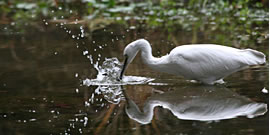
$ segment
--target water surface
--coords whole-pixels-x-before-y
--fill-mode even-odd
[[[104,29],[95,31],[86,38],[80,39],[72,38],[72,34],[68,34],[62,28],[48,27],[43,33],[34,31],[24,36],[17,35],[1,36],[0,41],[1,46],[0,51],[0,133],[5,135],[12,134],[172,134],[195,135],[200,134],[209,135],[213,134],[262,135],[268,134],[268,124],[269,114],[267,109],[269,98],[268,94],[263,89],[269,90],[268,82],[269,70],[268,65],[257,66],[233,74],[225,79],[225,84],[206,88],[200,84],[189,81],[179,77],[153,71],[141,63],[139,56],[130,66],[125,74],[128,79],[118,84],[115,78],[111,80],[117,73],[112,72],[108,73],[107,69],[113,68],[119,71],[119,61],[123,60],[122,52],[126,44],[138,38],[146,38],[151,42],[154,56],[160,56],[164,55],[177,45],[186,44],[191,40],[191,36],[182,41],[178,40],[174,42],[168,39],[166,33],[159,31],[136,29],[126,29],[121,26],[113,25]],[[143,111],[145,105],[160,104],[152,109],[153,117],[147,122],[141,122],[131,117],[126,108],[130,103],[134,103],[132,112],[136,110]],[[212,115],[207,117],[209,111],[196,108],[203,105],[210,107],[217,105],[212,109]],[[102,67],[105,61],[113,59],[118,61],[111,67],[113,62],[107,63],[109,67]],[[254,49],[266,52],[268,45],[261,45]],[[237,109],[246,105],[250,107],[241,113]],[[201,39],[200,43],[209,42]],[[181,107],[186,109],[174,111]],[[206,116],[201,120],[199,115]],[[180,112],[181,116],[175,113]],[[255,110],[250,112],[247,110]]]

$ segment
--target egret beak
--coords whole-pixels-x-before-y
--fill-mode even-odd
[[[127,60],[128,62],[128,57],[126,55],[125,59],[121,72],[119,77],[119,81],[122,80],[123,75],[127,67],[128,63]]]

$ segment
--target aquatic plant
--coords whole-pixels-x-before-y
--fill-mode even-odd
[[[0,2],[0,13],[1,19],[0,24],[8,25],[9,29],[15,29],[15,31],[23,33],[25,31],[25,27],[34,26],[39,28],[42,21],[44,25],[62,23],[68,25],[75,24],[82,24],[86,26],[90,32],[100,29],[114,23],[122,24],[127,28],[131,28],[133,29],[143,27],[143,29],[163,29],[163,31],[168,32],[168,40],[173,40],[174,36],[179,35],[179,31],[183,31],[193,37],[191,43],[196,43],[201,42],[197,36],[204,37],[204,40],[212,43],[226,44],[238,47],[242,46],[246,47],[264,44],[268,44],[269,35],[268,26],[268,15],[268,2],[266,1],[241,0],[237,1],[222,1],[203,0],[177,1],[171,0],[153,1],[149,0],[144,2],[140,1],[97,0],[67,1],[66,2],[53,0],[47,1],[43,0],[31,1],[8,0]]]

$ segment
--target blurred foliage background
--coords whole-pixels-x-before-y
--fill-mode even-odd
[[[47,0],[5,0],[0,2],[0,24],[4,27],[1,27],[5,35],[12,34],[24,34],[27,27],[32,27],[40,29],[48,24],[69,25],[77,28],[82,25],[86,26],[88,32],[92,32],[112,24],[119,24],[123,25],[127,28],[137,28],[142,27],[146,30],[153,29],[161,29],[167,32],[169,40],[174,40],[174,35],[177,35],[185,33],[189,36],[193,36],[191,43],[198,43],[197,37],[200,32],[214,43],[225,44],[232,45],[236,47],[246,47],[264,44],[268,44],[269,34],[268,26],[269,20],[268,18],[269,0],[220,0],[216,1],[212,0],[132,0]]]

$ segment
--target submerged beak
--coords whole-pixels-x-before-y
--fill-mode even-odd
[[[126,55],[125,59],[121,72],[119,78],[119,80],[122,80],[123,75],[127,67],[128,63],[127,64],[128,58]]]

